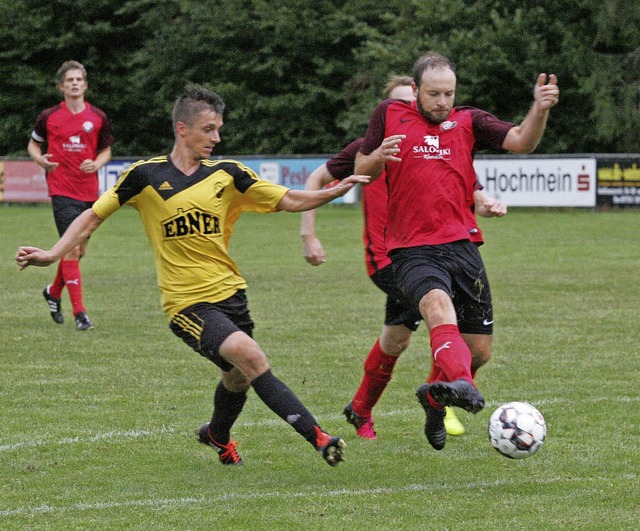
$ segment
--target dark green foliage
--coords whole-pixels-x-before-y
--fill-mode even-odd
[[[26,144],[37,113],[60,100],[52,79],[60,63],[71,58],[84,62],[89,72],[88,100],[103,108],[111,117],[117,138],[114,155],[144,156],[168,150],[173,141],[169,112],[176,95],[187,81],[203,83],[221,94],[227,103],[223,141],[217,154],[303,154],[335,152],[364,132],[371,111],[380,99],[389,75],[410,74],[414,59],[431,48],[450,56],[458,66],[458,103],[475,105],[518,124],[529,108],[533,84],[539,72],[556,73],[562,89],[560,105],[552,111],[550,125],[538,152],[636,152],[640,150],[640,10],[635,0],[522,2],[509,0],[452,1],[426,0],[389,0],[383,3],[371,0],[291,0],[276,2],[261,0],[58,0],[50,2],[2,1],[0,26],[3,36],[0,47],[0,155],[26,155]]]

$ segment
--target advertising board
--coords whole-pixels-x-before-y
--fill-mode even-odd
[[[510,206],[553,207],[594,207],[596,203],[596,158],[495,158],[477,158],[474,163],[478,179],[487,194],[500,200]]]

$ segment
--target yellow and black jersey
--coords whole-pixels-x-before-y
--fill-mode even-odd
[[[104,220],[124,204],[134,207],[139,213],[154,254],[159,288],[161,292],[163,309],[169,317],[188,306],[198,302],[217,302],[227,299],[240,289],[246,288],[246,282],[241,276],[237,266],[228,253],[228,245],[235,223],[242,212],[248,211],[265,213],[277,211],[277,204],[289,189],[259,178],[253,170],[235,160],[203,161],[199,169],[188,177],[175,167],[167,155],[135,163],[122,174],[116,184],[104,193],[93,206],[93,211]]]

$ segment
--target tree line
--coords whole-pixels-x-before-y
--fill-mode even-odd
[[[0,0],[2,36],[0,47],[0,156],[26,156],[26,145],[38,112],[61,101],[53,80],[60,63],[75,58],[88,68],[88,101],[102,108],[110,117],[116,138],[114,156],[147,156],[168,151],[174,140],[169,113],[176,96],[187,82],[200,83],[220,94],[227,104],[221,144],[213,154],[330,154],[364,133],[370,113],[381,98],[390,74],[410,74],[415,58],[432,49],[449,56],[457,65],[458,81],[457,104],[477,106],[518,124],[530,106],[533,84],[539,72],[557,74],[561,88],[561,103],[552,110],[546,134],[537,151],[543,153],[640,153],[640,6],[636,0],[548,0],[540,3],[517,0],[345,0],[51,0]]]

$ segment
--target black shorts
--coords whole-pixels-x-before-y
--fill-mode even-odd
[[[485,268],[477,245],[467,240],[463,240],[440,245],[406,248],[394,250],[391,255],[392,263],[399,287],[415,308],[419,308],[419,303],[423,296],[433,289],[442,289],[452,298],[456,313],[460,332],[472,334],[492,334],[493,315],[491,293]]]
[[[404,296],[398,286],[396,280],[392,265],[391,264],[379,270],[370,277],[374,284],[387,295],[384,325],[403,325],[413,331],[416,331],[422,318],[418,310],[414,308]]]
[[[219,349],[224,340],[234,332],[241,331],[252,337],[254,325],[249,313],[245,291],[240,290],[228,299],[215,303],[201,302],[188,307],[175,314],[171,319],[169,326],[173,332],[194,350],[214,363],[224,371],[230,371],[234,366],[220,356]]]
[[[63,196],[52,196],[51,201],[55,222],[59,235],[62,236],[72,222],[84,211],[92,207],[93,202],[82,201]]]

